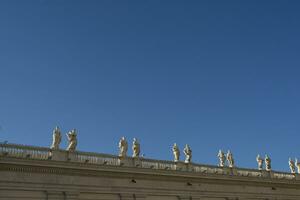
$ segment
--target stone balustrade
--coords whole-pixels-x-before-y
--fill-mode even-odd
[[[49,148],[14,144],[0,144],[0,157],[6,157],[37,160],[52,160],[56,161],[69,162],[98,165],[105,165],[109,166],[139,168],[154,170],[168,170],[186,172],[195,173],[199,173],[203,175],[235,176],[246,177],[260,178],[281,179],[297,181],[300,180],[299,174],[296,174],[273,171],[268,172],[264,170],[247,169],[234,167],[235,168],[213,166],[211,165],[205,165],[193,163],[176,162],[170,161],[149,159],[145,158],[136,158],[128,157],[122,158],[115,155],[97,153],[83,152],[78,151],[72,152],[61,150],[53,150]]]

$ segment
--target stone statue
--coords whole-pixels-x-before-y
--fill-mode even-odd
[[[59,148],[59,146],[61,142],[61,137],[62,139],[61,134],[61,132],[59,128],[60,127],[55,127],[55,129],[53,131],[53,139],[52,144],[50,148],[53,150],[58,150]]]
[[[221,151],[223,150],[219,150],[218,155],[217,155],[219,159],[219,165],[220,167],[224,167],[225,165],[225,158],[226,160],[224,152]]]
[[[126,137],[122,137],[119,142],[119,157],[123,157],[123,158],[127,156],[128,144],[125,138]]]
[[[300,174],[300,162],[299,164],[297,157],[295,160],[295,166],[296,164],[298,174]]]
[[[132,150],[133,152],[133,156],[131,156],[135,158],[139,157],[140,153],[140,145],[135,137],[133,140]]]
[[[72,130],[68,133],[66,134],[68,139],[69,145],[68,143],[67,151],[74,152],[76,150],[77,144],[77,134],[75,129]]]
[[[290,157],[289,159],[289,165],[291,173],[294,174],[296,173],[296,168],[295,163]]]
[[[266,171],[271,171],[271,159],[267,154],[265,157],[265,167]]]
[[[180,158],[180,152],[179,148],[175,142],[172,149],[174,157],[174,162],[178,162]]]
[[[231,169],[232,168],[234,167],[234,163],[233,154],[228,150],[226,157],[227,159],[228,165]]]
[[[263,158],[261,158],[259,154],[258,154],[256,158],[256,159],[258,166],[258,170],[263,170],[263,165],[264,161]]]
[[[185,163],[190,163],[192,158],[192,151],[189,145],[187,143],[184,149],[184,153],[186,157],[185,159]]]

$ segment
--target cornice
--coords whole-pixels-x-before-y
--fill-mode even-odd
[[[25,173],[36,173],[51,174],[64,175],[94,177],[100,176],[103,177],[119,178],[159,180],[170,181],[177,181],[188,182],[186,181],[220,184],[235,184],[255,185],[288,187],[295,188],[295,187],[300,188],[300,183],[296,180],[284,180],[267,178],[261,177],[257,178],[253,177],[248,177],[225,175],[214,175],[202,173],[188,172],[167,170],[149,169],[139,168],[133,167],[98,165],[86,163],[78,163],[58,161],[38,160],[1,157],[0,160],[0,171],[7,171]]]

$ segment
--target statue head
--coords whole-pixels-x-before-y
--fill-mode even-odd
[[[221,149],[220,149],[218,153],[218,156],[223,156],[224,154]]]
[[[53,131],[53,134],[61,134],[60,130],[58,126],[57,125]]]
[[[174,151],[178,152],[179,150],[179,149],[176,143],[174,143],[173,147],[173,151]]]
[[[137,139],[135,137],[133,140],[133,145],[135,146],[139,145],[139,143]]]
[[[270,162],[271,160],[271,159],[266,153],[265,158],[266,163],[267,162]]]
[[[77,136],[76,129],[72,129],[68,134],[71,139],[73,139]]]

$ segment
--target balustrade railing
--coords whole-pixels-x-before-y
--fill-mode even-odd
[[[111,165],[116,166],[120,165],[119,158],[116,156],[111,155],[107,154],[90,153],[86,152],[77,152],[79,151],[75,152],[74,151],[75,159],[72,160],[76,162],[95,164],[104,165]]]
[[[50,153],[49,155],[49,150],[48,148],[40,147],[27,146],[23,145],[9,144],[0,144],[0,155],[5,156],[13,157],[18,158],[28,158],[32,159],[45,160],[49,159]]]
[[[267,172],[263,170],[261,171],[252,169],[220,167],[216,166],[208,165],[203,165],[192,163],[186,164],[182,162],[178,162],[178,163],[170,161],[149,159],[143,158],[132,158],[128,157],[122,159],[117,156],[108,154],[93,153],[76,151],[72,153],[64,150],[58,150],[54,151],[49,148],[41,147],[30,146],[15,144],[0,144],[0,161],[2,157],[6,157],[27,159],[42,160],[52,160],[73,162],[90,164],[99,165],[105,165],[123,167],[121,166],[130,167],[135,167],[147,169],[160,170],[164,170],[183,171],[195,173],[199,174],[212,175],[219,175],[248,177],[281,179],[286,180],[300,180],[297,178],[298,174],[294,174],[283,172]],[[60,155],[60,159],[54,156],[55,154]]]

